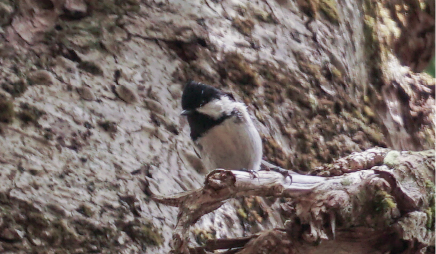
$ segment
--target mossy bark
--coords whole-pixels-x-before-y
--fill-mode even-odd
[[[203,182],[201,161],[194,153],[186,124],[179,117],[182,84],[191,78],[233,93],[238,100],[246,103],[263,139],[264,159],[285,168],[325,176],[342,175],[346,170],[334,163],[339,158],[377,146],[400,150],[420,151],[434,147],[434,104],[435,80],[421,72],[434,54],[434,1],[410,0],[396,3],[369,0],[355,1],[314,0],[292,1],[157,1],[37,0],[0,0],[0,215],[0,252],[98,252],[161,253],[170,251],[171,231],[176,222],[175,209],[159,205],[150,199],[150,188],[156,188],[160,193],[179,192],[197,188]],[[241,236],[284,225],[279,213],[281,206],[295,205],[292,200],[272,200],[248,197],[228,205],[200,220],[190,234],[191,239],[217,238]],[[364,190],[357,195],[374,214],[368,214],[375,227],[386,225],[370,216],[385,214],[401,208],[399,195],[386,190],[372,191]],[[434,216],[434,205],[430,198],[396,224],[401,228],[407,224],[424,225],[430,233],[434,232],[434,220],[423,220]],[[352,225],[356,219],[350,214],[338,223]],[[345,188],[355,183],[345,177],[339,184]],[[433,188],[435,179],[426,179],[426,191]],[[403,231],[407,244],[417,237]],[[399,166],[400,173],[415,175]],[[313,221],[328,221],[314,215]],[[272,233],[282,240],[282,231]],[[367,201],[370,194],[374,194],[374,202]],[[390,160],[387,167],[398,168]],[[389,172],[379,171],[387,177]]]

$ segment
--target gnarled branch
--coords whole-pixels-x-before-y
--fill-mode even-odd
[[[173,243],[174,253],[205,253],[212,250],[233,248],[232,253],[265,253],[261,250],[271,250],[271,243],[278,239],[281,244],[274,244],[274,249],[289,249],[322,253],[332,253],[332,249],[340,245],[343,250],[360,253],[377,249],[404,248],[404,242],[420,243],[409,248],[414,250],[434,245],[434,230],[426,234],[421,234],[417,228],[426,226],[432,220],[431,215],[431,190],[434,185],[434,156],[430,153],[409,153],[377,148],[360,153],[356,153],[338,160],[334,164],[315,170],[320,174],[326,174],[325,169],[339,169],[328,171],[340,176],[328,177],[308,176],[291,173],[292,181],[287,177],[272,171],[259,171],[255,173],[217,169],[208,174],[202,188],[169,197],[153,196],[156,202],[179,207],[178,222],[173,234]],[[208,241],[204,247],[188,248],[188,229],[202,216],[220,207],[228,198],[255,196],[293,198],[281,205],[283,215],[288,219],[284,229],[276,229],[246,238]],[[314,242],[318,244],[327,240],[323,251],[314,247]],[[387,239],[389,246],[378,240]],[[353,250],[357,245],[361,246],[360,251]],[[374,237],[368,237],[369,231]]]

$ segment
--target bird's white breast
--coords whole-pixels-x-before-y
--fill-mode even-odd
[[[241,118],[235,115],[225,120],[220,124],[207,131],[203,136],[198,139],[196,143],[198,146],[204,163],[208,170],[212,170],[217,168],[232,169],[239,169],[256,170],[260,169],[260,165],[262,157],[262,142],[258,132],[247,113],[243,115],[247,118]]]

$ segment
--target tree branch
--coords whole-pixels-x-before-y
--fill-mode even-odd
[[[374,235],[386,236],[407,234],[400,230],[411,215],[405,215],[411,212],[418,212],[413,218],[425,215],[425,209],[431,207],[428,186],[434,183],[434,168],[431,153],[402,153],[380,148],[375,148],[340,159],[331,165],[317,168],[316,173],[325,174],[327,168],[334,174],[343,174],[335,177],[305,176],[292,172],[292,182],[279,173],[271,171],[259,171],[255,173],[217,169],[208,174],[203,187],[197,190],[182,193],[168,197],[153,195],[153,201],[179,207],[178,222],[173,234],[173,243],[174,253],[200,253],[217,249],[241,248],[239,253],[260,253],[262,243],[244,245],[248,242],[258,242],[267,237],[275,239],[287,238],[294,248],[304,250],[316,243],[326,240],[349,244],[348,237],[354,237],[356,242],[364,242],[363,235],[372,229]],[[283,214],[288,220],[284,229],[278,229],[247,238],[239,239],[208,241],[205,247],[188,248],[188,228],[199,220],[202,216],[219,208],[227,199],[247,196],[281,197],[293,199],[281,205]],[[434,234],[420,236],[419,241],[422,246],[428,246],[434,238]],[[414,171],[406,169],[411,160],[418,160]],[[395,246],[402,244],[400,238],[396,238],[391,240]],[[374,246],[375,239],[367,246],[366,251],[371,251]],[[422,181],[411,181],[414,177]],[[345,249],[352,247],[346,245]],[[396,226],[392,227],[393,222]]]

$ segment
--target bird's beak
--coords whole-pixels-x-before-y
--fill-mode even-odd
[[[193,111],[191,110],[183,110],[181,113],[181,115],[188,115],[193,113]]]

